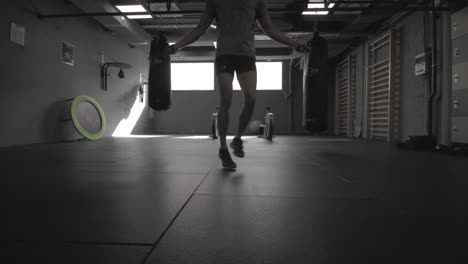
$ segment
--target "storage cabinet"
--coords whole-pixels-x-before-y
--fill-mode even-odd
[[[452,143],[468,143],[468,8],[467,8],[452,15],[452,38],[453,48],[452,55],[453,59],[452,76],[452,133]]]
[[[452,141],[456,143],[467,143],[468,141],[468,116],[465,116],[461,117],[454,117],[452,120]]]

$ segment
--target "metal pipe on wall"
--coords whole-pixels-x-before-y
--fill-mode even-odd
[[[428,107],[427,112],[428,110],[428,117],[427,130],[428,136],[433,136],[433,124],[434,116],[433,112],[434,104],[434,100],[437,93],[437,79],[438,75],[437,68],[438,58],[438,54],[437,47],[438,49],[437,40],[437,14],[434,12],[432,12],[432,58],[431,81],[431,90],[429,98]],[[435,5],[435,0],[433,0],[433,4]]]
[[[443,67],[442,63],[444,54],[442,43],[442,22],[441,15],[442,14],[438,13],[437,20],[437,31],[439,35],[437,39],[437,68],[436,66],[437,74],[437,86],[436,92],[434,97],[433,114],[434,112],[433,126],[436,137],[437,136],[436,140],[440,140],[441,136],[442,113],[441,108],[441,102],[443,94],[443,89],[444,89],[442,80],[443,76]]]
[[[441,33],[442,45],[442,82],[441,117],[441,123],[440,144],[447,146],[451,145],[451,120],[452,98],[452,40],[451,34],[452,30],[451,25],[451,16],[450,12],[442,12],[442,29]]]
[[[292,79],[293,67],[294,59],[290,59],[290,61],[288,71],[289,74],[288,79],[288,91],[287,98],[289,109],[289,132],[292,136],[293,132],[293,105],[292,98],[293,90],[292,83],[293,85]]]

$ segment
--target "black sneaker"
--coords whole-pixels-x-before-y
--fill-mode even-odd
[[[224,168],[227,169],[235,169],[237,166],[235,162],[233,161],[229,152],[227,149],[220,149],[219,152],[219,157],[221,160]]]
[[[244,151],[243,150],[243,142],[242,140],[238,138],[234,138],[230,144],[230,146],[233,150],[233,152],[235,156],[243,158],[245,155]]]

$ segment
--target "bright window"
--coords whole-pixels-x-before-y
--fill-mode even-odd
[[[282,90],[283,73],[282,68],[282,62],[256,62],[257,72],[257,90]],[[233,83],[234,90],[241,90],[236,76]]]
[[[171,71],[172,91],[203,91],[214,90],[214,63],[171,63]],[[282,62],[256,62],[257,72],[257,90],[282,90],[283,75]],[[237,80],[237,76],[234,76],[233,85],[234,90],[240,90],[240,86]]]
[[[171,63],[171,80],[172,82],[171,87],[173,91],[191,91],[210,90],[214,90],[214,63]]]

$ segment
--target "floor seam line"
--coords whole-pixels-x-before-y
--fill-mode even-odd
[[[195,196],[212,196],[223,197],[221,196],[230,197],[242,197],[263,198],[275,198],[296,199],[342,199],[363,200],[367,200],[372,198],[370,197],[340,197],[320,196],[271,196],[251,195],[243,195],[223,194],[210,194],[196,193]]]
[[[121,242],[123,243],[115,242],[98,242],[88,241],[90,242],[84,241],[71,241],[49,240],[15,240],[14,243],[29,244],[53,244],[74,245],[100,245],[121,246],[134,246],[149,247],[153,245],[154,244],[148,243],[129,243]]]
[[[210,170],[205,176],[201,182],[198,185],[187,200],[186,200],[182,206],[170,222],[166,227],[155,243],[153,244],[151,249],[148,253],[144,258],[141,264],[145,264],[148,260],[151,255],[162,240],[167,232],[168,232],[170,228],[174,223],[178,217],[182,212],[195,194],[198,189],[205,180],[209,175],[211,173],[212,169],[210,169]]]

